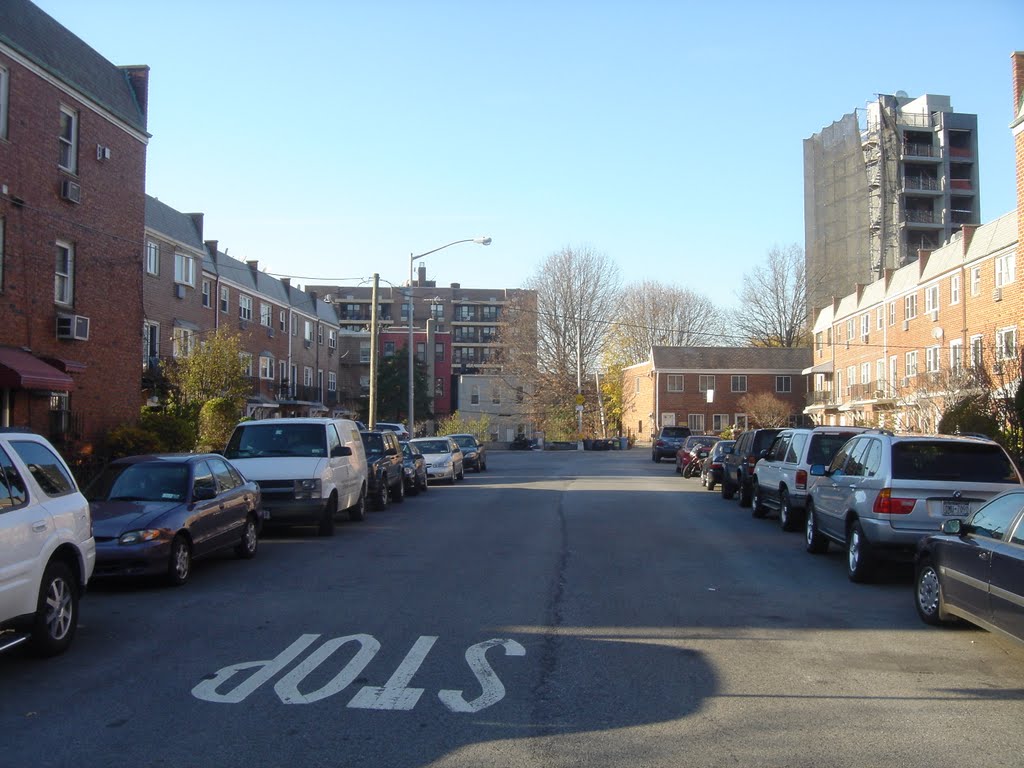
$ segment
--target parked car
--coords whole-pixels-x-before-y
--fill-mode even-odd
[[[683,426],[663,426],[652,444],[652,461],[658,463],[664,458],[674,458],[683,440],[692,434],[691,428]]]
[[[485,447],[473,434],[452,434],[447,436],[452,438],[459,446],[463,454],[464,468],[468,470],[472,469],[478,473],[487,470],[487,460]]]
[[[355,423],[351,420],[308,417],[245,421],[236,426],[224,454],[245,477],[258,483],[261,490],[265,525],[316,525],[320,536],[332,536],[335,531],[335,515],[345,510],[352,521],[364,520],[367,493],[366,460],[361,439]]]
[[[112,461],[87,487],[85,493],[90,505],[96,542],[96,578],[127,577],[161,575],[173,586],[185,585],[191,575],[193,560],[231,548],[244,560],[256,556],[261,518],[261,493],[257,484],[245,478],[223,457],[213,454],[163,454],[133,456]]]
[[[79,601],[94,570],[95,548],[88,502],[80,491],[66,463],[45,438],[25,428],[0,428],[0,595],[0,652],[27,642],[36,655],[47,656],[59,654],[70,646],[77,628]]]
[[[406,441],[401,443],[403,455],[403,473],[406,493],[415,495],[422,491],[426,492],[429,487],[426,468],[426,461],[421,451],[415,446]]]
[[[704,461],[701,474],[702,485],[709,490],[713,491],[716,485],[722,482],[723,460],[725,455],[732,452],[735,444],[735,440],[719,440],[712,448],[708,456]]]
[[[738,491],[740,507],[749,507],[752,502],[752,480],[754,468],[763,450],[767,449],[781,430],[780,428],[761,428],[745,431],[738,436],[732,453],[723,456],[723,472],[721,488],[721,494],[724,499],[732,499]]]
[[[405,489],[403,452],[396,433],[389,430],[361,431],[367,466],[368,493],[376,509],[381,510],[387,507],[392,500],[398,503],[404,502]]]
[[[851,438],[839,451],[827,469],[818,463],[811,467],[810,474],[820,479],[809,488],[805,526],[806,550],[813,554],[824,553],[832,541],[846,548],[847,574],[852,582],[868,581],[878,558],[912,555],[921,538],[939,531],[943,521],[953,518],[965,519],[1001,491],[1019,488],[1023,478],[1002,446],[988,439],[956,436],[897,435],[875,430]]]
[[[999,632],[1024,642],[1024,489],[1017,488],[997,495],[966,519],[954,518],[943,521],[942,532],[924,538],[918,544],[915,560],[915,605],[921,619],[928,624],[939,625],[962,619],[991,631]]]
[[[407,429],[403,424],[399,423],[379,422],[379,421],[375,423],[374,430],[379,431],[390,431],[395,433],[398,437],[399,441],[406,441],[410,439],[411,435]],[[362,431],[366,431],[365,426]]]
[[[843,427],[820,426],[811,428],[783,429],[756,463],[752,480],[752,513],[754,517],[764,517],[771,511],[776,511],[783,531],[795,531],[803,526],[810,467],[815,464],[828,465],[842,446],[853,436],[866,431],[864,427]]]
[[[719,438],[707,435],[692,435],[686,438],[676,455],[676,472],[685,477],[690,477],[699,472],[713,445],[718,442]]]
[[[461,450],[456,442],[448,437],[434,437],[432,438],[415,438],[409,441],[421,451],[426,459],[428,479],[433,480],[447,480],[448,484],[453,484],[464,477],[464,464]]]

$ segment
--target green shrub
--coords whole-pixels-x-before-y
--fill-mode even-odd
[[[123,425],[109,431],[107,435],[107,450],[111,459],[135,455],[161,452],[161,447],[157,436],[140,426],[132,425]]]
[[[199,432],[197,449],[202,452],[222,451],[225,447],[239,418],[239,410],[235,402],[227,398],[214,398],[204,403],[199,413]]]
[[[197,423],[198,409],[190,408],[159,410],[145,408],[142,412],[139,423],[140,427],[155,436],[161,452],[186,452],[194,449],[197,439]]]

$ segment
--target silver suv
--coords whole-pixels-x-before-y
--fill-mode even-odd
[[[1022,485],[1021,475],[1002,446],[981,437],[898,435],[881,431],[870,431],[853,438],[842,447],[827,468],[820,463],[811,467],[811,475],[818,479],[809,488],[806,509],[806,550],[813,555],[827,551],[830,541],[846,547],[847,574],[851,582],[869,581],[875,563],[882,556],[912,556],[919,539],[939,531],[944,520],[965,518],[998,493]]]
[[[754,517],[763,517],[770,511],[777,511],[780,525],[784,531],[794,531],[803,525],[810,467],[815,464],[828,465],[843,445],[853,436],[866,431],[863,427],[820,426],[811,428],[797,428],[782,430],[756,464],[752,481],[752,513]]]
[[[67,465],[46,439],[31,431],[15,428],[2,428],[0,432],[0,651],[28,642],[39,655],[50,656],[63,652],[71,644],[78,622],[78,602],[95,567],[95,548],[88,502],[78,488]]]

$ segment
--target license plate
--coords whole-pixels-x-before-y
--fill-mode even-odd
[[[971,510],[969,502],[942,501],[942,512],[943,516],[967,516]]]

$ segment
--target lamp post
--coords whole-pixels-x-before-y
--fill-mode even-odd
[[[410,254],[409,263],[409,279],[407,299],[408,309],[408,426],[411,435],[415,437],[414,410],[414,337],[413,329],[414,313],[413,288],[413,275],[414,261],[447,248],[458,244],[471,242],[486,246],[492,243],[490,236],[457,240],[420,254]]]
[[[409,309],[409,429],[410,435],[416,436],[415,403],[416,399],[413,389],[415,378],[416,367],[414,363],[416,352],[414,348],[413,327],[413,264],[416,260],[445,249],[464,243],[475,243],[482,246],[490,246],[490,238],[467,238],[463,240],[457,240],[429,251],[416,254],[409,254],[409,293],[408,297]]]

